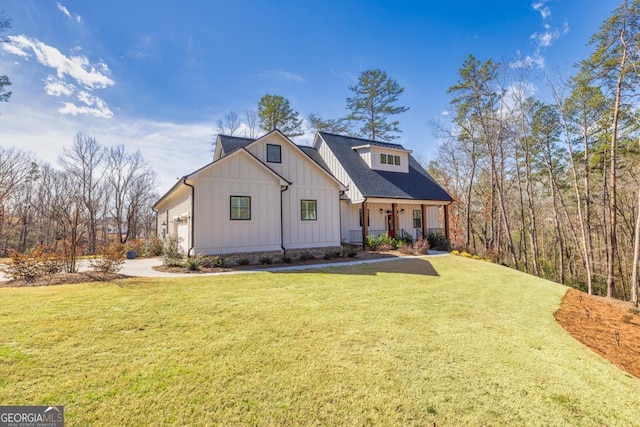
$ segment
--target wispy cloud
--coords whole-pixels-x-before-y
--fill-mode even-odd
[[[541,0],[532,2],[531,8],[540,14],[542,21],[542,30],[534,32],[530,37],[534,44],[535,48],[534,53],[525,56],[524,58],[520,58],[520,53],[518,53],[518,58],[509,64],[513,68],[544,68],[546,61],[542,54],[542,50],[551,46],[561,37],[569,32],[569,25],[567,20],[565,19],[561,28],[552,24],[552,12],[550,8],[547,4],[550,0]]]
[[[35,58],[38,63],[55,71],[55,75],[50,75],[45,79],[44,90],[47,95],[55,97],[70,97],[75,96],[75,100],[66,100],[58,111],[63,114],[69,114],[74,115],[85,114],[103,118],[110,118],[114,115],[105,102],[93,93],[93,91],[109,87],[115,84],[110,75],[109,67],[102,60],[92,64],[86,56],[66,56],[56,48],[48,45],[36,39],[22,35],[8,36],[8,42],[1,45],[3,50],[27,60]],[[78,100],[81,105],[75,105]]]
[[[58,2],[56,2],[56,5],[59,10],[66,16],[71,19],[73,19],[80,23],[82,19],[80,15],[70,13],[68,9],[65,6]]]
[[[268,70],[264,72],[263,71],[262,76],[264,77],[276,79],[302,83],[306,81],[302,76],[285,71],[281,70]]]

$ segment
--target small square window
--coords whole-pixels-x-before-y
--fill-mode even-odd
[[[317,204],[316,200],[301,200],[301,220],[305,221],[310,220],[317,220]]]
[[[281,163],[281,145],[267,144],[267,162],[274,163]]]
[[[395,156],[394,161],[395,161],[395,165],[398,165],[399,167],[400,163],[400,158],[399,156]]]
[[[230,220],[251,220],[251,197],[245,196],[230,196]]]
[[[385,154],[380,154],[380,163],[382,164],[386,164],[387,162],[387,155]]]

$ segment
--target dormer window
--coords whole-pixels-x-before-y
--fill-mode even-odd
[[[394,156],[394,161],[395,165],[400,166],[400,156]]]
[[[386,164],[387,162],[387,155],[385,154],[380,154],[380,163],[382,164]]]
[[[267,162],[272,163],[281,163],[281,147],[280,145],[270,144],[266,144],[267,150]]]

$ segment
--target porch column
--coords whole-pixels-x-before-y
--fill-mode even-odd
[[[366,238],[368,235],[368,216],[367,212],[368,208],[368,205],[365,199],[362,203],[362,246],[363,250],[366,249]]]
[[[443,205],[444,213],[444,232],[446,239],[449,239],[449,205]]]
[[[421,204],[421,218],[422,238],[426,240],[427,235],[426,226],[426,206],[425,204]]]
[[[392,221],[394,233],[394,237],[398,236],[398,226],[397,209],[397,205],[396,203],[392,203]]]

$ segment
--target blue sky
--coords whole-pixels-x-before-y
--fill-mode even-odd
[[[399,116],[402,133],[398,141],[422,160],[432,159],[438,143],[428,122],[445,118],[449,100],[446,89],[457,82],[457,72],[467,55],[509,63],[530,65],[532,74],[571,73],[573,64],[589,55],[588,41],[619,2],[606,0],[396,1],[205,1],[173,2],[159,1],[1,0],[0,7],[13,20],[8,42],[0,46],[0,74],[8,74],[13,84],[11,102],[0,104],[0,145],[32,150],[43,160],[54,163],[63,146],[70,145],[76,132],[88,133],[105,146],[123,144],[132,151],[138,148],[160,177],[160,193],[166,191],[178,177],[194,171],[209,161],[217,120],[231,109],[242,116],[247,109],[254,109],[265,92],[285,96],[302,118],[312,111],[328,119],[344,116],[348,86],[355,84],[362,70],[381,68],[406,89],[399,102],[411,109]],[[295,142],[310,143],[312,137],[305,135]]]

